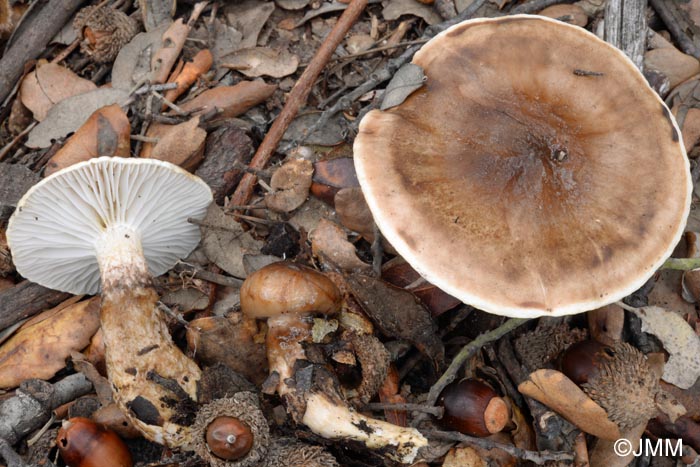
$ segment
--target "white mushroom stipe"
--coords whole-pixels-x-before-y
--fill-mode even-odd
[[[427,445],[427,439],[419,432],[412,428],[402,427],[383,421],[367,417],[352,411],[346,406],[335,403],[323,394],[315,393],[308,396],[306,400],[306,410],[301,421],[315,433],[327,439],[350,439],[363,442],[369,449],[385,449],[388,457],[398,462],[405,463],[412,463],[417,455],[419,449]]]

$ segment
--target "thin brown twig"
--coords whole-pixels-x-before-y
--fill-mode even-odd
[[[378,411],[383,410],[408,411],[423,412],[441,418],[444,412],[444,408],[435,406],[431,406],[423,404],[407,403],[386,403],[378,402],[376,403],[371,403],[365,404],[364,408],[368,410]]]
[[[16,136],[0,150],[0,162],[4,159],[13,147],[25,136],[37,125],[37,122],[34,122],[29,125],[21,132]]]
[[[50,61],[54,64],[62,61],[66,58],[78,47],[81,39],[77,38]]]
[[[540,452],[527,450],[510,445],[499,443],[486,438],[480,438],[468,436],[458,432],[450,432],[435,430],[422,432],[425,436],[434,439],[464,443],[477,446],[488,450],[499,449],[517,458],[529,461],[539,465],[542,465],[549,461],[571,461],[575,458],[573,454],[565,452],[542,451]]]
[[[277,147],[288,127],[306,101],[309,94],[318,77],[329,61],[332,55],[350,28],[356,21],[367,5],[367,0],[352,0],[324,41],[288,96],[286,104],[272,125],[255,154],[249,165],[250,168],[259,170],[264,169]],[[229,202],[234,205],[244,205],[248,203],[252,195],[255,184],[255,176],[249,173],[245,173]]]

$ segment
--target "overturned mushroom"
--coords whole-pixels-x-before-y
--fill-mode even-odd
[[[413,63],[423,68],[427,83],[398,106],[385,111],[372,110],[363,118],[353,149],[359,182],[379,229],[402,256],[431,283],[467,303],[491,313],[523,317],[570,314],[594,309],[618,300],[642,286],[671,253],[679,239],[689,211],[692,187],[688,163],[677,125],[666,106],[624,54],[583,29],[542,17],[520,15],[467,21],[454,26],[432,39],[415,55]]]
[[[7,237],[18,272],[28,279],[47,287],[76,294],[93,294],[102,291],[101,325],[106,347],[106,364],[116,403],[148,439],[171,446],[179,446],[189,443],[189,425],[194,417],[193,408],[201,369],[174,345],[156,302],[158,298],[152,284],[152,276],[164,273],[196,246],[200,238],[199,228],[187,222],[188,217],[201,219],[213,198],[209,187],[198,178],[171,164],[153,160],[114,158],[98,158],[71,166],[44,179],[25,193],[9,222]]]
[[[303,344],[311,341],[312,319],[313,313],[330,315],[340,310],[341,294],[331,280],[322,274],[303,266],[282,262],[269,265],[248,276],[241,288],[241,309],[248,317],[267,318],[268,322],[267,348],[270,371],[278,375],[277,391],[282,397],[297,397],[294,381],[296,361],[307,359]],[[304,411],[298,418],[315,433],[328,439],[343,439],[359,441],[372,449],[383,449],[392,459],[405,463],[413,462],[419,448],[427,445],[427,441],[417,430],[398,426],[353,412],[337,395],[312,390],[303,395],[305,406]]]

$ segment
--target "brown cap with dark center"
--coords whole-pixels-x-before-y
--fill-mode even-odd
[[[358,178],[378,226],[400,254],[429,281],[466,303],[496,314],[525,317],[572,314],[600,307],[626,296],[642,285],[670,254],[681,235],[689,209],[691,188],[689,168],[677,125],[660,98],[652,90],[636,67],[618,50],[582,29],[542,17],[522,15],[462,22],[435,37],[416,54],[413,62],[424,69],[427,84],[398,106],[386,111],[372,111],[363,119],[354,147]]]

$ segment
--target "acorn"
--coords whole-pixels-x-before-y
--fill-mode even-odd
[[[243,457],[249,453],[252,447],[254,438],[250,428],[247,424],[234,417],[223,416],[215,419],[208,425],[206,432],[206,443],[212,453],[221,459],[228,460],[237,460]]]
[[[58,432],[56,442],[59,451],[62,458],[69,467],[133,467],[131,455],[126,445],[114,432],[87,418],[76,417],[64,421]]]
[[[444,413],[439,423],[447,429],[455,430],[468,435],[483,437],[500,432],[505,426],[510,418],[508,405],[491,387],[480,381],[473,379],[466,379],[449,384],[442,392],[437,403],[444,407]]]
[[[251,392],[241,391],[230,397],[221,398],[200,406],[194,423],[192,427],[193,435],[192,449],[211,467],[251,467],[258,466],[267,454],[269,442],[269,428],[266,420],[260,408],[257,395]]]
[[[572,381],[576,384],[580,386],[588,381],[592,374],[597,371],[598,366],[603,359],[610,358],[611,348],[593,340],[584,340],[571,346],[562,354],[560,363],[562,372]]]
[[[562,356],[561,361],[562,372],[581,388],[589,397],[605,410],[610,420],[617,424],[621,431],[625,431],[649,420],[657,411],[655,398],[660,389],[658,378],[649,365],[645,355],[633,346],[623,342],[618,342],[611,346],[606,346],[594,341],[588,340],[571,346]]]

